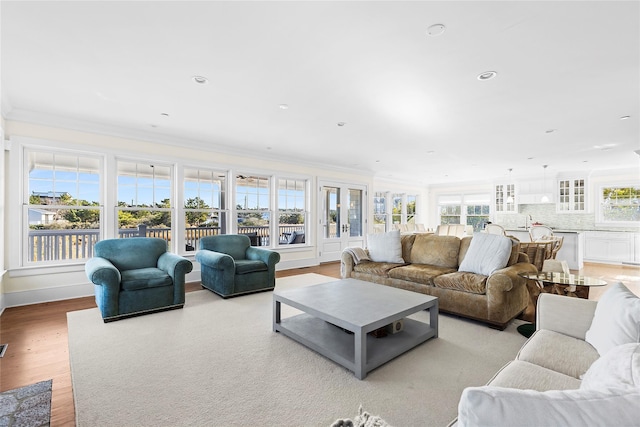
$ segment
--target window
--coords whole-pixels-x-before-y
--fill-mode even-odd
[[[557,205],[558,211],[571,211],[573,212],[586,210],[585,197],[585,179],[571,179],[567,180],[558,180],[558,203]]]
[[[306,190],[307,184],[305,180],[286,179],[278,179],[278,235],[280,244],[302,244],[306,243],[306,222],[307,213],[306,208],[307,192]]]
[[[125,238],[141,236],[162,238],[170,244],[171,238],[172,214],[172,166],[164,165],[117,160],[117,197],[118,237]]]
[[[195,251],[198,247],[198,242],[201,237],[212,235],[224,234],[228,233],[228,213],[226,203],[226,172],[213,170],[194,168],[184,168],[184,202],[185,224],[185,251]]]
[[[416,196],[414,195],[407,195],[406,198],[407,201],[406,206],[406,223],[409,224],[415,224],[416,202]]]
[[[630,223],[637,226],[640,222],[640,186],[614,186],[601,188],[600,195],[600,221],[608,223],[618,223],[625,225]]]
[[[382,192],[374,192],[374,233],[382,233],[387,231],[387,220],[388,216],[386,198],[386,193]]]
[[[487,193],[486,195],[479,194],[477,195],[464,195],[464,203],[466,210],[466,220],[465,224],[473,226],[474,232],[483,231],[485,224],[489,221],[490,215],[490,197]]]
[[[490,194],[472,194],[470,195],[459,195],[439,196],[438,202],[440,217],[440,224],[463,224],[473,226],[474,231],[481,231],[489,220],[490,216]]]
[[[403,194],[392,194],[392,224],[402,224],[403,196]]]
[[[440,219],[440,224],[444,225],[447,224],[461,224],[461,219],[462,211],[461,207],[462,203],[462,197],[457,195],[451,196],[440,196],[438,199],[438,207]]]
[[[101,157],[27,150],[24,155],[27,187],[23,204],[25,212],[27,240],[25,262],[39,262],[88,259],[92,256],[94,244],[100,239],[102,211],[100,177],[102,166]]]
[[[235,192],[236,200],[236,213],[238,225],[238,233],[248,235],[251,240],[251,244],[255,246],[270,246],[270,226],[271,222],[270,199],[270,181],[268,177],[255,176],[237,175]]]

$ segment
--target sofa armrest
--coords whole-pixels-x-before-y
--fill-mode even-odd
[[[510,266],[495,271],[492,275],[487,278],[487,288],[491,288],[495,290],[506,292],[511,290],[515,285],[519,283],[523,286],[525,286],[526,279],[520,276],[521,273],[536,273],[537,271],[536,267],[532,264],[528,263],[517,263]]]
[[[553,294],[543,293],[538,296],[536,318],[536,329],[544,329],[553,331],[579,339],[584,340],[587,331],[590,327],[593,319],[597,302],[595,301],[578,298],[574,298]]]
[[[345,250],[341,255],[341,277],[343,279],[352,277],[353,273],[353,268],[356,264],[355,260],[353,256],[350,252]]]

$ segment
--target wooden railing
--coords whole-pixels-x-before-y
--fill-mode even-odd
[[[82,259],[92,258],[93,254],[93,248],[99,239],[99,229],[64,229],[62,230],[30,230],[28,237],[28,258],[30,262]],[[171,228],[150,228],[143,225],[136,228],[118,229],[118,238],[126,238],[143,236],[161,238],[169,242],[171,241]],[[190,227],[185,229],[185,246],[187,251],[195,251],[198,246],[198,242],[201,237],[221,234],[219,227]],[[252,240],[252,244],[258,246],[271,246],[270,229],[266,226],[238,226],[238,234],[248,234]],[[304,232],[304,225],[281,225],[279,229],[279,241],[284,240],[284,233],[290,233],[294,231]]]

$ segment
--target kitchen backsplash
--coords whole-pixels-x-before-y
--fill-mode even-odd
[[[595,226],[595,213],[586,213],[582,214],[574,213],[556,213],[555,204],[551,203],[548,204],[522,204],[518,206],[519,210],[519,214],[496,214],[494,222],[508,229],[513,228],[524,227],[529,215],[531,215],[532,221],[541,223],[557,229],[570,230],[578,230],[587,231],[591,230],[612,231],[623,231],[640,232],[640,227],[626,227],[622,228],[607,226]]]

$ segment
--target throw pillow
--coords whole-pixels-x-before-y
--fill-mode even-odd
[[[557,425],[576,426],[630,426],[637,425],[640,414],[640,390],[553,390],[541,392],[537,391],[486,386],[484,387],[469,387],[463,391],[458,409],[458,427],[478,426],[533,427]]]
[[[636,388],[640,389],[640,343],[630,343],[615,347],[594,362],[584,375],[582,379],[581,389],[599,389],[616,388],[620,389],[627,388]]]
[[[389,232],[385,233],[367,234],[367,242],[370,259],[375,262],[404,263],[404,259],[402,257],[402,250],[400,234],[399,230]]]
[[[466,254],[458,270],[463,271],[490,276],[493,272],[506,266],[511,254],[512,248],[512,240],[505,236],[478,232],[474,234]]]
[[[296,231],[294,231],[289,234],[287,241],[288,244],[293,244],[297,236],[297,235]]]
[[[595,348],[602,357],[611,349],[622,344],[640,342],[640,299],[621,283],[619,282],[613,284],[602,296],[597,304],[590,329],[586,332],[585,340]]]

